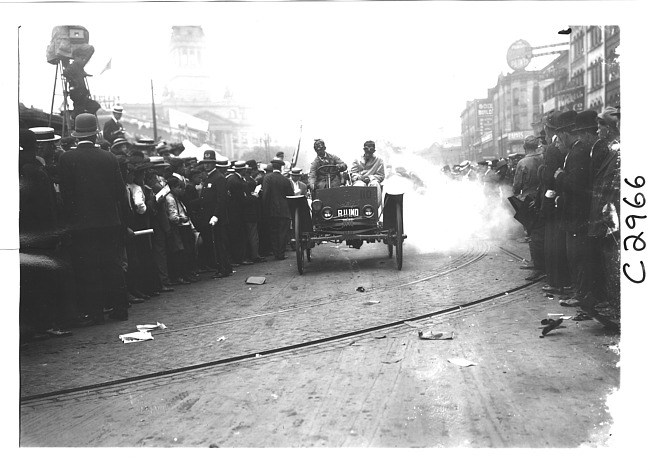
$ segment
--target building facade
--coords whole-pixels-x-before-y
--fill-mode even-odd
[[[228,89],[222,92],[222,96],[216,96],[219,88],[208,72],[206,65],[207,58],[204,32],[200,26],[173,26],[169,48],[170,77],[162,89],[162,98],[160,103],[155,103],[156,125],[156,136],[153,135],[153,107],[151,103],[124,103],[124,115],[122,120],[128,125],[126,132],[159,139],[180,141],[187,139],[198,147],[206,143],[231,160],[236,160],[256,146],[262,145],[263,135],[255,129],[249,118],[253,108],[236,101]],[[177,117],[187,115],[188,119],[179,121]]]

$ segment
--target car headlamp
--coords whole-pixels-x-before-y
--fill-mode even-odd
[[[321,212],[323,219],[331,219],[333,215],[332,208],[330,207],[324,207]]]

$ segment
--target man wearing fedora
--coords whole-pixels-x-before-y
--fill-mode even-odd
[[[208,173],[201,194],[201,199],[203,211],[203,230],[201,234],[204,242],[213,251],[214,263],[217,271],[212,278],[223,278],[232,274],[232,266],[230,260],[228,237],[228,214],[226,181],[225,174],[230,165],[228,159],[221,157],[217,158],[215,152],[211,150],[206,150],[202,162]]]
[[[125,186],[116,157],[111,153],[98,148],[95,144],[99,130],[95,114],[83,113],[75,117],[75,129],[71,134],[78,139],[77,147],[63,154],[60,159],[59,168],[65,219],[72,233],[72,247],[81,311],[94,323],[104,323],[104,299],[107,298],[113,311],[110,317],[119,320],[128,320],[128,299],[123,271],[120,265],[120,240],[126,233],[125,221],[122,216],[128,205]]]
[[[276,157],[270,162],[273,167],[273,171],[265,176],[262,183],[263,214],[268,218],[268,226],[272,252],[277,260],[284,260],[288,238],[291,216],[287,199],[286,197],[294,195],[293,187],[289,179],[282,175],[281,170],[285,163],[284,161]]]
[[[566,244],[568,264],[572,282],[575,286],[575,293],[573,297],[563,302],[565,306],[577,306],[584,302],[585,298],[592,288],[592,276],[590,262],[592,255],[587,229],[591,195],[590,176],[590,151],[592,145],[585,142],[591,138],[585,137],[585,131],[597,128],[595,120],[597,113],[591,110],[580,112],[570,110],[562,113],[558,116],[558,125],[556,131],[559,139],[568,151],[563,166],[557,169],[554,174],[557,190],[560,196],[558,204],[561,208],[562,218],[561,228],[566,232]]]
[[[557,124],[560,113],[556,111],[551,111],[543,117],[543,123],[547,144],[544,151],[543,164],[540,170],[541,178],[539,196],[541,212],[545,220],[544,241],[544,264],[548,282],[541,288],[545,291],[557,294],[563,294],[565,289],[569,287],[570,282],[566,250],[566,236],[561,227],[561,214],[559,209],[556,205],[556,200],[559,196],[556,187],[554,175],[557,169],[563,166],[566,153],[561,151],[558,147],[558,138],[556,132]]]
[[[111,144],[119,137],[124,138],[125,132],[122,123],[120,122],[123,112],[123,107],[120,105],[115,105],[112,110],[112,115],[111,119],[107,120],[104,125],[102,134],[103,138]]]

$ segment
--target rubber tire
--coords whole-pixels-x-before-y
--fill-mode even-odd
[[[403,259],[403,223],[402,202],[396,204],[396,248],[395,253],[396,255],[397,269],[400,270],[402,269]]]
[[[297,206],[295,210],[294,225],[295,249],[297,265],[299,274],[302,275],[304,271],[304,248],[301,241],[300,232],[300,221],[299,210]]]

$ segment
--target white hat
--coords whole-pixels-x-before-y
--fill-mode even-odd
[[[113,112],[118,113],[123,113],[123,107],[120,105],[114,105],[112,109]]]
[[[28,129],[33,132],[36,136],[36,142],[47,142],[59,140],[61,137],[55,134],[54,129],[50,127],[34,127]]]

